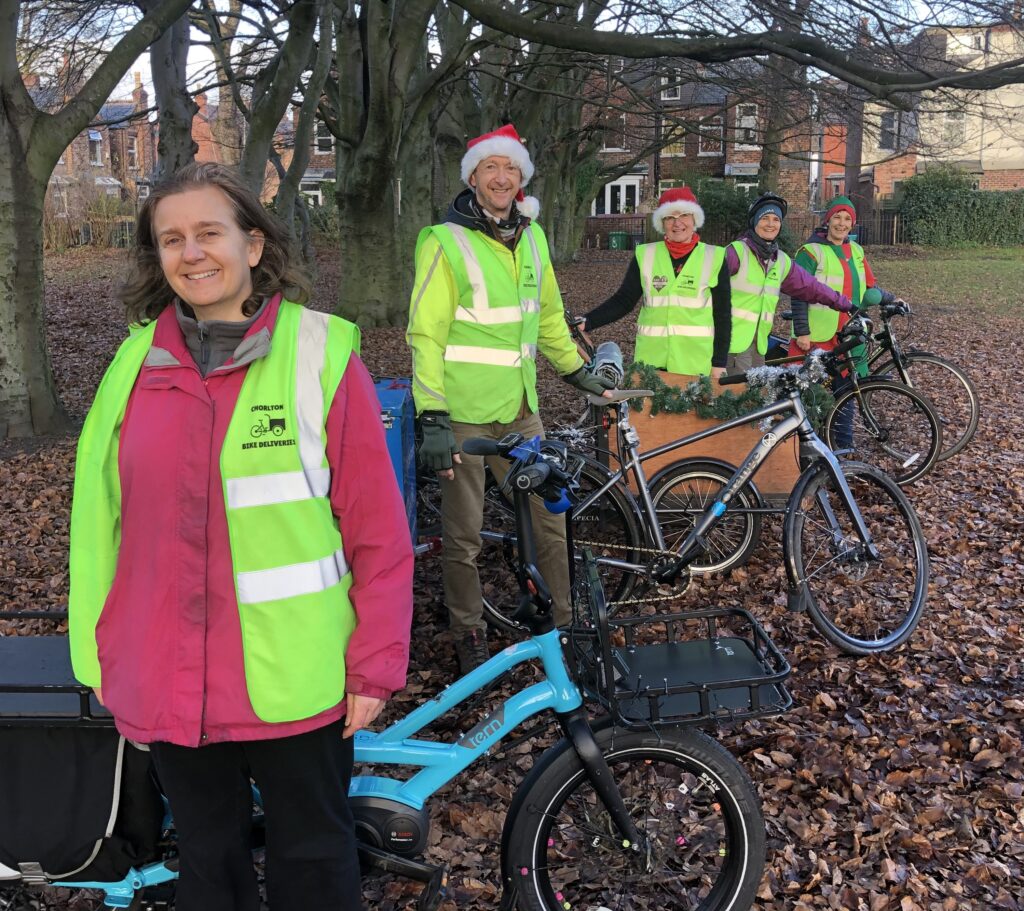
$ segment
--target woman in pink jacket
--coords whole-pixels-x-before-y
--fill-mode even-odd
[[[72,516],[70,631],[75,676],[94,687],[126,737],[148,744],[176,823],[181,861],[177,900],[178,911],[257,911],[260,902],[250,850],[251,780],[259,787],[267,823],[266,888],[273,910],[362,908],[353,823],[347,800],[355,731],[373,721],[393,691],[405,683],[411,615],[412,553],[403,503],[391,468],[372,382],[358,355],[358,330],[348,322],[303,308],[309,285],[291,261],[285,231],[229,167],[192,164],[156,188],[140,210],[132,276],[121,292],[133,328],[102,382],[80,438]]]

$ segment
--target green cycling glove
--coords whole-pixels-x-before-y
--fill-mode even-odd
[[[422,441],[419,448],[420,463],[429,470],[440,471],[451,469],[453,465],[452,455],[459,451],[450,423],[449,413],[436,411],[425,411],[419,417],[422,433]]]

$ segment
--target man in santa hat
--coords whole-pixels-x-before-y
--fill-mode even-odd
[[[529,152],[511,124],[469,141],[460,171],[467,188],[453,200],[443,224],[426,227],[419,236],[407,339],[412,350],[414,399],[423,434],[419,457],[425,466],[438,472],[441,478],[444,589],[461,672],[465,673],[489,657],[478,568],[484,496],[485,458],[460,453],[461,443],[471,437],[498,439],[513,431],[529,438],[542,433],[536,390],[536,357],[539,350],[568,382],[585,391],[601,395],[608,382],[587,371],[565,324],[563,306],[543,231],[533,220],[539,212],[539,201],[522,193],[535,171]],[[555,622],[562,626],[570,620],[568,568],[564,520],[533,504],[539,567],[553,594]],[[490,468],[500,482],[509,466],[495,457]]]
[[[702,242],[697,231],[704,225],[704,212],[690,187],[677,187],[664,190],[652,215],[653,226],[664,240],[638,246],[619,290],[580,320],[585,333],[613,322],[630,313],[642,297],[643,303],[638,317],[635,360],[677,374],[722,376],[729,354],[731,327],[731,286],[724,248]]]

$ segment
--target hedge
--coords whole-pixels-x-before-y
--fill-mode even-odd
[[[971,176],[956,169],[941,168],[929,170],[906,181],[902,189],[903,195],[899,210],[901,217],[906,220],[910,241],[915,244],[950,247],[982,245],[991,246],[1012,246],[1024,244],[1024,190],[1006,191],[981,191],[973,189]]]

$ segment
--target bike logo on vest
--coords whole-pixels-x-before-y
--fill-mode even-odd
[[[250,411],[257,413],[256,422],[250,429],[250,435],[259,442],[243,443],[242,450],[272,446],[292,446],[296,445],[294,438],[288,439],[282,439],[286,429],[286,420],[283,416],[277,417],[270,417],[271,413],[284,411],[284,405],[253,405]]]
[[[679,287],[685,289],[696,289],[697,277],[690,275],[682,274],[677,277],[677,282]]]
[[[660,291],[667,286],[669,282],[667,276],[657,275],[652,278],[652,286],[658,291]]]
[[[526,264],[523,269],[522,284],[524,288],[536,288],[537,284],[536,277],[532,266]]]

